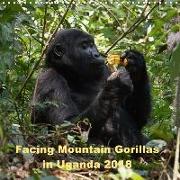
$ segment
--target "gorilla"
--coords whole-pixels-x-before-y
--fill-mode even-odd
[[[66,121],[72,121],[76,118],[89,118],[92,127],[89,135],[90,141],[99,141],[106,145],[114,146],[120,144],[124,146],[131,146],[145,143],[144,142],[141,132],[142,127],[147,123],[151,109],[151,102],[149,82],[143,55],[135,50],[129,50],[125,52],[121,58],[128,60],[128,66],[119,68],[116,72],[111,73],[106,64],[104,59],[98,51],[92,36],[87,33],[77,29],[65,29],[58,32],[50,43],[45,58],[45,67],[39,75],[35,86],[31,116],[32,122],[37,123],[60,124]]]

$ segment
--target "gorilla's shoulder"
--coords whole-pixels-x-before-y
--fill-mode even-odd
[[[62,86],[67,83],[66,82],[66,81],[64,77],[58,72],[55,69],[51,68],[46,68],[48,69],[43,69],[39,75],[38,82],[39,85],[45,85],[46,87],[48,86],[52,88],[55,87],[57,88],[58,85]]]

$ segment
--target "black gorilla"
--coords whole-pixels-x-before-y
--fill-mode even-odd
[[[90,133],[90,139],[97,139],[107,145],[108,144],[112,146],[119,144],[130,146],[143,143],[143,139],[141,134],[141,130],[148,120],[151,105],[149,83],[143,56],[139,52],[130,50],[125,53],[122,58],[128,59],[128,64],[126,68],[121,68],[116,72],[111,74],[104,62],[104,60],[97,50],[93,37],[86,33],[76,29],[71,29],[67,30],[62,30],[58,32],[53,40],[50,44],[46,56],[46,68],[41,72],[37,81],[34,93],[32,112],[32,122],[39,123],[61,124],[65,120],[71,121],[76,117],[88,117],[92,126]]]

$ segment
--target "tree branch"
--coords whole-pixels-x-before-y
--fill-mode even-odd
[[[47,18],[47,11],[48,7],[47,9],[48,5],[46,4],[45,3],[44,15],[43,24],[42,37],[42,48],[43,50],[44,40],[44,36],[46,28]]]
[[[180,146],[180,128],[177,128],[177,138],[176,147],[175,158],[174,163],[173,176],[173,180],[177,180],[178,178],[179,176],[180,178],[180,173],[178,172],[179,168],[179,160]]]
[[[121,30],[124,34],[124,30],[121,28],[121,24],[119,20],[118,21],[118,17],[116,17],[116,16],[107,6],[102,3],[98,1],[96,1],[97,3],[105,8],[110,15],[112,15],[112,16],[118,24],[118,25],[121,29]]]
[[[117,43],[125,37],[127,36],[125,35],[127,35],[135,30],[139,25],[140,24],[145,20],[146,20],[146,19],[149,15],[159,4],[160,3],[156,3],[150,10],[147,14],[147,15],[143,17],[145,11],[148,5],[148,2],[147,2],[141,14],[137,20],[136,20],[134,24],[133,22],[133,25],[129,27],[129,29],[122,34],[111,46],[105,53],[106,56],[112,48],[113,49],[117,44]]]

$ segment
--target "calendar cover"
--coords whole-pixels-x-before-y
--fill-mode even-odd
[[[108,180],[130,179],[134,180],[153,179],[180,179],[180,60],[180,0],[141,0],[137,1],[127,0],[11,0],[0,0],[0,179],[52,179],[93,180],[97,179]]]

